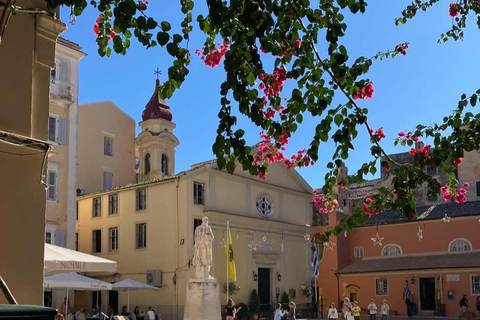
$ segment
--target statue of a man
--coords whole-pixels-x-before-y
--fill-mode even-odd
[[[195,233],[195,249],[193,261],[193,265],[195,266],[195,278],[199,279],[206,278],[212,278],[209,274],[210,268],[212,264],[212,244],[214,237],[211,227],[208,224],[208,218],[203,216],[202,220],[202,224],[196,228]]]

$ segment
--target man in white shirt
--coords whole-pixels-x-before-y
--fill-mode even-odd
[[[148,310],[148,312],[147,312],[149,319],[150,320],[155,320],[155,313],[151,307],[149,305]]]
[[[373,299],[371,299],[371,301],[367,308],[369,311],[370,316],[370,320],[376,320],[377,308],[376,304],[375,304]]]

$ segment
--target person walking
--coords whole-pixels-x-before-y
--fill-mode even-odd
[[[332,302],[329,307],[327,317],[330,320],[338,320],[338,314],[337,310],[335,306],[335,303]]]
[[[353,312],[354,320],[360,320],[360,316],[361,308],[360,309],[359,305],[357,301],[354,301],[353,310]]]
[[[374,303],[374,299],[372,299],[371,298],[370,303],[367,307],[367,308],[369,311],[370,316],[370,320],[376,320],[377,308],[376,304]]]
[[[480,296],[477,296],[476,301],[477,317],[478,318],[480,319]]]
[[[296,320],[296,304],[292,301],[289,302],[289,303],[288,320]]]
[[[155,313],[153,309],[149,306],[148,309],[147,313],[149,320],[156,320]]]
[[[387,320],[389,313],[389,309],[390,309],[386,299],[384,299],[382,304],[381,309],[382,320]]]
[[[282,310],[282,306],[279,302],[276,306],[275,312],[274,315],[274,320],[281,320],[284,315],[285,317],[285,311]]]
[[[465,315],[468,319],[468,313],[467,315],[468,307],[468,300],[466,294],[464,294],[462,298],[459,302],[460,306],[462,310],[461,315],[460,313],[459,319],[460,319]]]
[[[348,297],[345,297],[342,310],[343,315],[345,320],[353,320],[353,308]]]

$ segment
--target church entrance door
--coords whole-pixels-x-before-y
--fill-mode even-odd
[[[260,306],[262,313],[264,312],[268,312],[270,308],[270,294],[271,290],[270,285],[270,275],[271,269],[269,268],[259,268],[258,271],[258,292],[260,300]]]

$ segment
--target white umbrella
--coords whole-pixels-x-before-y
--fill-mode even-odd
[[[66,305],[68,305],[68,289],[81,290],[97,291],[104,290],[112,290],[112,284],[106,282],[91,278],[80,275],[76,273],[72,272],[73,273],[63,273],[50,276],[44,278],[44,288],[66,289]]]
[[[76,251],[53,245],[49,244],[45,244],[45,253],[44,264],[46,272],[58,271],[75,272],[109,272],[113,273],[116,272],[117,267],[117,263],[114,261]]]
[[[130,279],[126,279],[113,284],[112,287],[113,290],[127,290],[128,301],[127,306],[127,310],[130,310],[129,306],[130,300],[129,293],[130,295],[130,290],[138,290],[145,289],[158,290],[158,288],[147,284]]]

